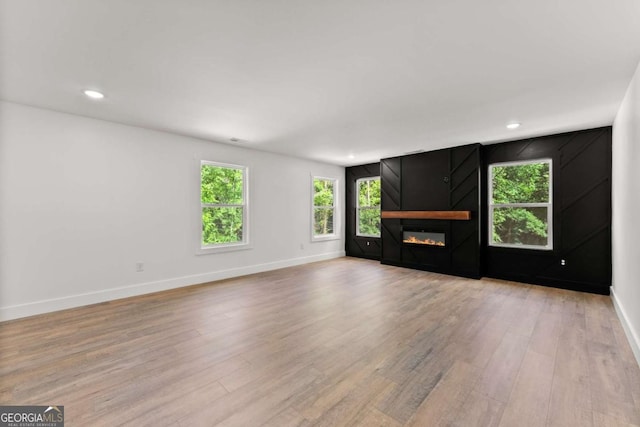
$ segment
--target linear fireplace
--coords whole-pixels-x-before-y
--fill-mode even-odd
[[[445,233],[439,232],[422,231],[412,230],[403,230],[403,244],[421,245],[432,246],[445,247]]]

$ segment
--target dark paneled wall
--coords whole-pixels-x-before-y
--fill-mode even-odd
[[[357,195],[356,190],[356,181],[361,178],[380,176],[380,163],[374,163],[365,165],[350,167],[346,168],[346,212],[345,216],[346,220],[346,229],[345,250],[347,255],[357,257],[379,260],[381,255],[381,239],[373,237],[361,237],[356,235],[356,205],[356,199]]]
[[[381,160],[380,164],[381,178],[381,210],[401,210],[402,178],[402,158],[398,157]],[[392,264],[399,264],[402,260],[402,224],[400,219],[383,219],[381,222],[381,233],[382,243],[381,258],[384,262]]]
[[[480,227],[482,218],[480,214],[480,181],[481,147],[479,144],[457,147],[449,150],[450,157],[449,184],[449,210],[468,210],[472,212],[472,221],[451,221],[451,269],[461,276],[480,277],[481,272]]]
[[[449,210],[449,150],[445,149],[406,156],[402,158],[401,190],[401,210]]]
[[[404,266],[470,277],[480,277],[479,204],[480,144],[459,147],[381,160],[382,194],[382,210],[467,210],[472,212],[472,219],[468,221],[438,220],[416,220],[382,219],[382,263]],[[406,245],[402,243],[402,227],[444,232],[447,236],[447,247],[437,247]]]
[[[483,239],[485,276],[598,293],[608,294],[611,278],[611,127],[596,129],[485,146],[483,174],[484,188],[488,185],[486,171],[489,164],[501,162],[551,158],[553,162],[553,251],[548,251],[502,248],[488,246],[488,224],[483,224]],[[484,213],[488,211],[484,200]]]
[[[475,144],[382,160],[378,163],[346,168],[347,204],[346,250],[348,255],[376,259],[388,264],[417,268],[470,277],[486,276],[529,283],[607,294],[611,281],[611,127],[588,130],[485,146]],[[487,170],[490,163],[552,158],[553,165],[553,251],[488,247],[487,200]],[[381,239],[355,237],[355,182],[358,178],[381,175],[381,210],[467,210],[472,212],[472,221],[383,219],[381,223]],[[402,244],[403,227],[445,232],[447,236],[447,248],[411,246]]]
[[[381,210],[401,210],[401,191],[402,161],[400,157],[395,158],[383,159],[380,163],[381,185]]]

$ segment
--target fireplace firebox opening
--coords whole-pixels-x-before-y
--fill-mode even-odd
[[[445,233],[437,232],[424,231],[410,230],[403,230],[403,243],[407,244],[420,245],[443,247],[445,246]]]

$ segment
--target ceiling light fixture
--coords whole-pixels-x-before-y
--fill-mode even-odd
[[[355,157],[355,155],[353,154],[349,154],[347,157],[350,159],[354,159]]]
[[[512,130],[515,129],[519,128],[522,125],[519,123],[511,123],[506,125],[507,128]]]
[[[100,92],[93,90],[84,90],[83,93],[88,97],[94,99],[100,99],[104,98],[104,94],[103,94]]]

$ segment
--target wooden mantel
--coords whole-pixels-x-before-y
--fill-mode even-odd
[[[386,219],[425,219],[448,220],[471,220],[471,211],[381,211],[381,218]]]

